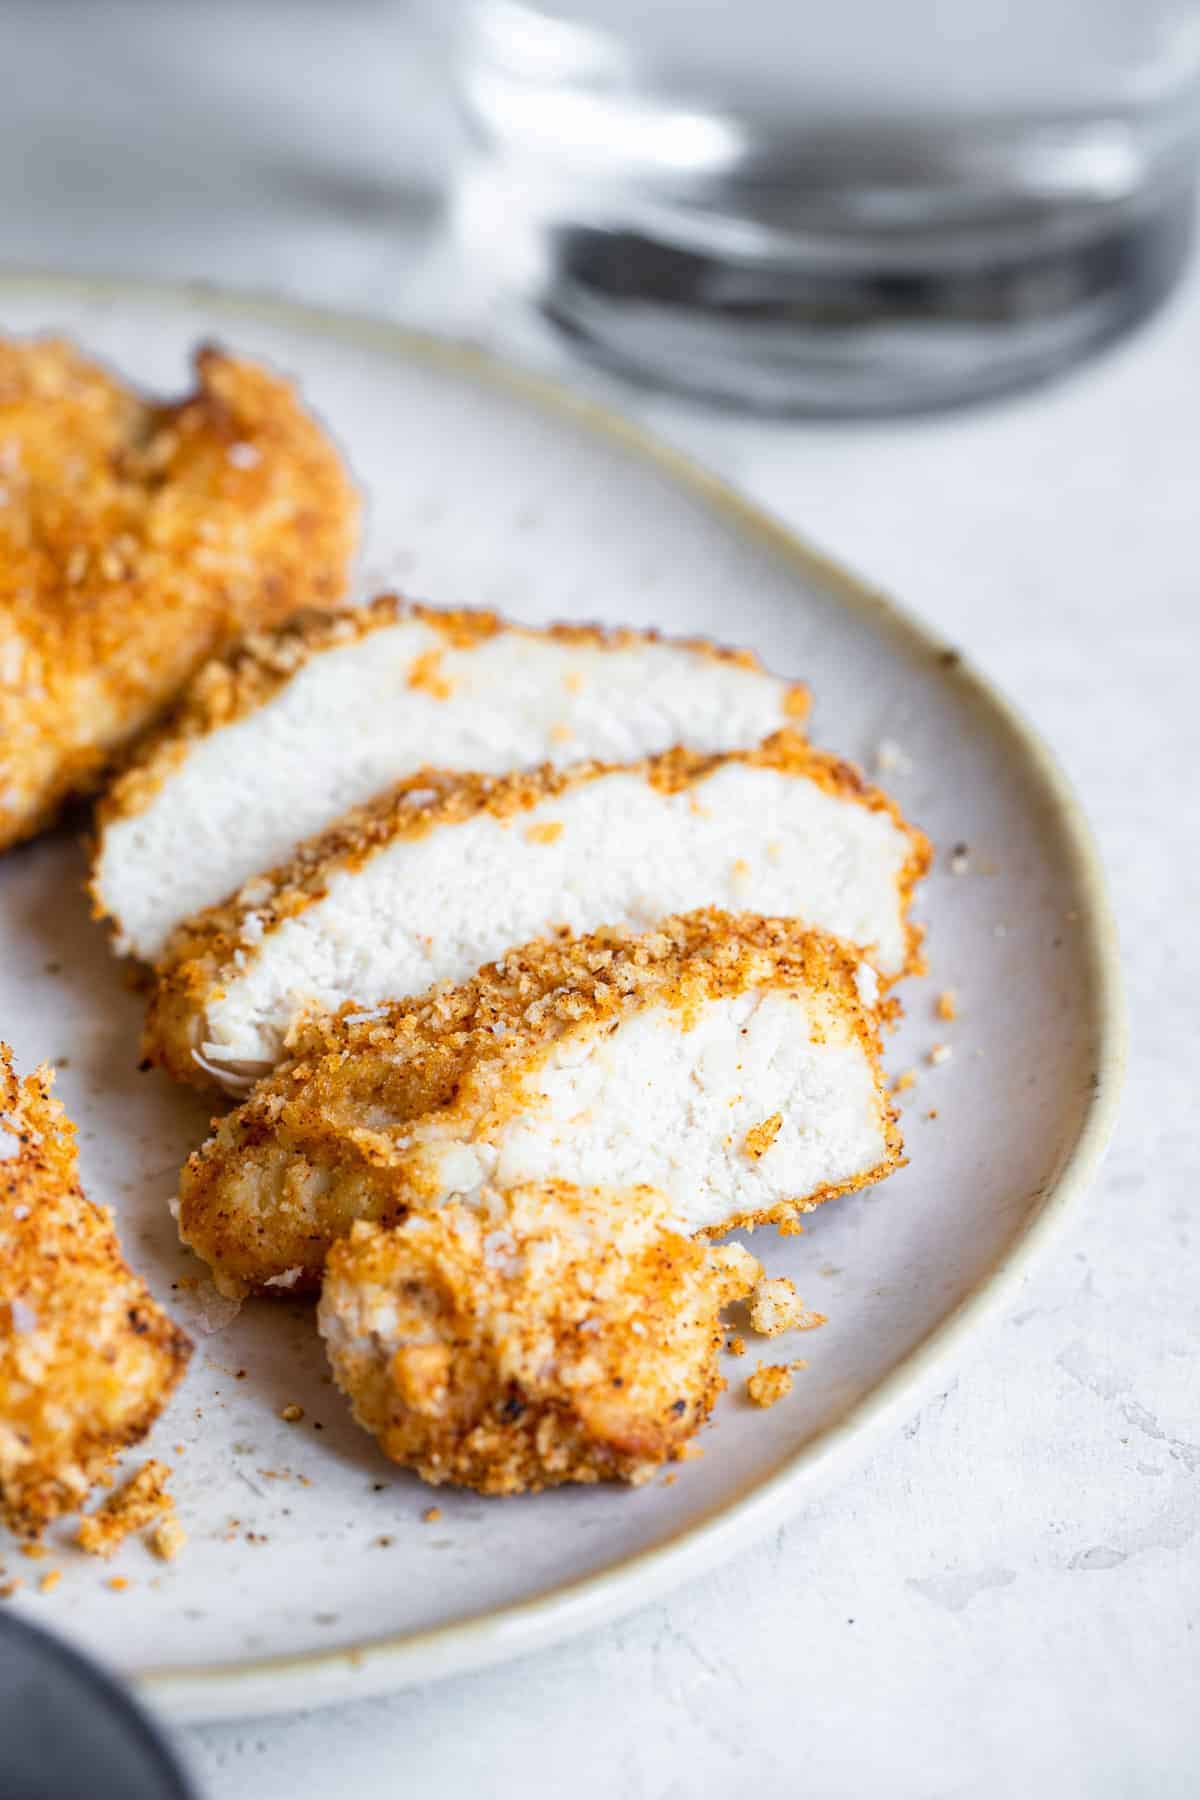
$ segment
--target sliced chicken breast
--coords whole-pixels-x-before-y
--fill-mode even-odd
[[[607,923],[646,930],[665,916],[706,906],[793,916],[863,947],[885,983],[913,967],[919,935],[906,918],[913,885],[928,865],[929,845],[878,791],[867,788],[852,768],[782,732],[758,750],[711,756],[678,750],[631,766],[592,764],[502,778],[416,777],[339,822],[270,876],[253,880],[231,901],[181,926],[167,946],[148,1018],[143,1053],[182,1080],[242,1093],[281,1059],[291,1030],[306,1014],[419,994],[437,981],[462,981],[510,947],[559,932],[585,933]]]
[[[859,996],[860,961],[840,942],[787,921],[706,911],[667,921],[641,937],[608,927],[579,940],[534,942],[482,970],[473,980],[422,999],[320,1018],[300,1029],[293,1055],[226,1119],[182,1171],[179,1213],[181,1236],[210,1264],[224,1293],[313,1286],[329,1246],[357,1220],[397,1222],[411,1209],[490,1186],[553,1181],[584,1187],[650,1185],[670,1199],[682,1229],[713,1234],[768,1219],[787,1224],[828,1197],[879,1179],[897,1166],[901,1140],[881,1076],[877,1019]]]
[[[285,380],[252,362],[206,348],[195,357],[196,389],[184,400],[164,405],[148,401],[62,341],[0,342],[0,851],[50,824],[67,798],[96,788],[116,753],[157,716],[203,661],[237,633],[280,620],[301,606],[331,604],[342,597],[357,531],[358,502],[336,450]]]
[[[153,961],[182,919],[233,894],[246,880],[287,860],[297,844],[420,768],[497,772],[594,758],[626,762],[680,744],[707,751],[752,745],[806,711],[806,691],[765,673],[749,653],[725,651],[703,642],[670,642],[651,634],[562,626],[539,630],[506,624],[491,613],[437,612],[386,596],[358,612],[301,618],[273,634],[257,637],[201,673],[177,717],[148,743],[132,768],[115,783],[103,807],[92,889],[98,911],[113,920],[119,949]]]
[[[168,1319],[121,1256],[110,1214],[83,1195],[78,1179],[74,1128],[51,1093],[52,1074],[47,1068],[18,1081],[8,1047],[0,1043],[0,1519],[21,1535],[37,1536],[47,1522],[82,1505],[92,1485],[106,1477],[118,1453],[144,1436],[183,1373],[191,1347],[185,1335]]]
[[[710,1246],[680,1233],[671,1202],[651,1189],[582,1189],[551,1183],[500,1191],[487,1186],[410,1216],[395,1229],[359,1224],[331,1251],[317,1317],[335,1375],[361,1424],[377,1437],[385,1454],[435,1484],[450,1482],[499,1495],[616,1477],[637,1484],[685,1449],[725,1384],[718,1371],[722,1307],[749,1294],[762,1270],[740,1245]]]

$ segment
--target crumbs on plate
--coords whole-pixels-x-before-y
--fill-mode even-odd
[[[780,1364],[759,1364],[755,1371],[748,1377],[746,1385],[747,1398],[758,1408],[770,1408],[791,1393],[793,1383],[789,1366]]]
[[[151,1458],[118,1489],[107,1497],[95,1511],[81,1519],[76,1534],[76,1543],[89,1554],[107,1558],[132,1534],[173,1513],[174,1501],[165,1485],[172,1471],[161,1462]]]

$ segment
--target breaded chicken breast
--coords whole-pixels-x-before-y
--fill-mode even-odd
[[[592,1187],[653,1186],[675,1205],[683,1229],[715,1234],[741,1224],[790,1220],[832,1195],[879,1179],[897,1165],[901,1144],[880,1068],[877,1016],[859,997],[862,964],[845,945],[790,921],[706,911],[670,920],[641,937],[608,927],[578,940],[537,942],[510,953],[461,986],[438,989],[428,998],[324,1017],[300,1029],[294,1052],[189,1160],[181,1176],[179,1222],[182,1238],[210,1264],[222,1292],[315,1286],[329,1246],[359,1219],[386,1223],[452,1195],[543,1180]]]
[[[498,1495],[611,1478],[642,1483],[666,1460],[676,1458],[706,1418],[724,1383],[717,1369],[721,1307],[750,1293],[762,1270],[741,1245],[711,1247],[680,1233],[670,1201],[648,1188],[582,1190],[552,1183],[500,1191],[487,1187],[411,1215],[395,1229],[359,1224],[330,1252],[318,1318],[336,1378],[361,1424],[377,1437],[385,1454],[435,1484],[450,1482]]]
[[[236,633],[278,620],[301,605],[329,605],[342,595],[357,532],[358,504],[336,451],[287,382],[261,366],[208,347],[195,356],[196,391],[182,402],[148,402],[62,341],[0,342],[0,850],[50,824],[66,798],[95,788],[114,754],[155,717],[205,658]]]
[[[78,1182],[74,1127],[50,1092],[52,1076],[46,1068],[18,1082],[8,1046],[0,1045],[0,1516],[16,1532],[35,1537],[50,1520],[81,1505],[92,1484],[106,1475],[119,1452],[145,1435],[185,1369],[191,1346],[122,1259],[110,1214],[83,1195]]]
[[[565,626],[541,630],[507,624],[491,612],[441,612],[386,596],[337,618],[304,617],[238,648],[200,673],[174,719],[147,742],[133,767],[115,783],[99,813],[102,830],[91,883],[97,912],[112,919],[118,948],[152,962],[182,919],[229,897],[251,878],[288,860],[298,844],[421,768],[497,773],[589,758],[626,762],[679,745],[703,751],[749,747],[804,714],[806,691],[766,673],[750,653],[722,650],[703,641],[672,642],[648,633]]]
[[[863,947],[886,985],[914,966],[920,934],[907,920],[913,885],[929,865],[929,845],[855,770],[790,733],[779,733],[757,750],[709,755],[679,749],[630,765],[588,764],[495,778],[440,774],[410,778],[301,848],[290,862],[177,929],[164,954],[144,1033],[143,1053],[185,1082],[243,1093],[282,1058],[290,1033],[305,1014],[417,995],[438,981],[466,979],[510,946],[562,932],[585,933],[605,924],[649,930],[663,917],[707,905],[798,918]]]

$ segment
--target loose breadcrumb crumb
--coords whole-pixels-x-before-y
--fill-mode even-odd
[[[47,1594],[53,1591],[62,1579],[62,1570],[55,1567],[44,1574],[38,1584],[39,1590],[42,1594]]]
[[[25,1557],[31,1560],[40,1560],[49,1554],[47,1547],[39,1543],[28,1543],[20,1545],[20,1553]]]
[[[945,989],[938,995],[935,1004],[935,1013],[938,1018],[948,1022],[954,1020],[957,1016],[957,1010],[955,992],[951,989]]]
[[[753,1374],[748,1378],[746,1386],[747,1396],[752,1404],[761,1408],[769,1408],[788,1395],[793,1385],[790,1371],[786,1365],[774,1365],[760,1364]]]
[[[524,835],[526,841],[535,844],[551,845],[563,834],[564,827],[562,823],[557,821],[547,821],[526,827]]]
[[[782,1124],[782,1114],[778,1111],[746,1132],[743,1144],[744,1153],[754,1160],[760,1159],[773,1145],[780,1131]]]
[[[289,1423],[296,1423],[302,1421],[304,1417],[304,1408],[296,1403],[289,1403],[282,1408],[279,1415],[282,1420]]]
[[[893,740],[885,738],[880,741],[875,756],[876,768],[879,773],[894,773],[901,774],[909,772],[912,767],[911,760],[901,746]]]
[[[23,1586],[22,1578],[14,1578],[0,1585],[0,1600],[8,1600]]]
[[[442,1515],[440,1507],[432,1506],[425,1509],[421,1515],[423,1522],[430,1523],[436,1522],[441,1519]]]
[[[749,1297],[749,1316],[752,1329],[761,1335],[772,1337],[788,1330],[810,1330],[827,1322],[824,1315],[805,1308],[789,1278],[781,1277],[760,1280]]]
[[[187,1544],[187,1535],[177,1518],[170,1516],[160,1522],[150,1538],[150,1547],[155,1555],[165,1561],[172,1561]]]
[[[75,1540],[88,1554],[109,1557],[128,1536],[171,1512],[174,1502],[166,1487],[171,1470],[157,1459],[151,1459],[91,1514],[81,1519]]]
[[[731,1354],[737,1357],[743,1356],[746,1351],[746,1344],[744,1339],[740,1336],[736,1336],[730,1339],[727,1347]]]
[[[417,657],[411,665],[408,677],[408,686],[414,690],[422,690],[435,699],[449,699],[453,693],[453,683],[442,674],[440,668],[443,652],[440,647],[426,651]]]
[[[948,1062],[952,1056],[952,1046],[945,1043],[939,1043],[932,1046],[928,1054],[927,1060],[931,1066],[940,1066]]]
[[[918,1077],[916,1071],[911,1068],[900,1073],[893,1082],[891,1090],[893,1094],[899,1094],[910,1090],[916,1085]]]
[[[131,1584],[128,1578],[120,1576],[115,1576],[108,1579],[107,1585],[111,1591],[118,1592],[123,1592],[128,1589]]]

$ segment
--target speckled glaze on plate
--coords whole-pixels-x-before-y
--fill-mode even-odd
[[[519,1655],[641,1604],[764,1531],[911,1413],[1011,1287],[1096,1165],[1112,1125],[1124,1054],[1114,934],[1090,834],[1060,773],[1032,732],[950,647],[685,460],[590,404],[461,349],[377,323],[203,292],[31,277],[0,279],[0,329],[65,332],[147,385],[179,387],[191,345],[213,336],[295,373],[349,455],[369,501],[359,592],[392,585],[440,602],[494,606],[525,620],[598,618],[749,643],[775,668],[812,682],[814,739],[872,768],[881,744],[896,747],[885,781],[940,849],[917,909],[928,927],[929,978],[903,989],[909,1016],[888,1043],[889,1067],[919,1072],[903,1101],[910,1165],[879,1189],[829,1204],[796,1240],[759,1233],[754,1249],[830,1322],[801,1340],[752,1344],[702,1441],[706,1455],[637,1491],[589,1488],[501,1502],[427,1488],[383,1462],[332,1390],[306,1309],[255,1303],[215,1332],[195,1290],[166,1209],[180,1161],[206,1131],[206,1104],[136,1067],[140,1003],[87,913],[81,849],[67,832],[11,855],[0,868],[0,1027],[24,1064],[65,1058],[58,1086],[80,1127],[83,1174],[93,1194],[116,1208],[130,1256],[198,1338],[187,1384],[146,1448],[171,1461],[189,1547],[168,1567],[132,1542],[106,1567],[52,1543],[63,1578],[52,1597],[35,1594],[36,1572],[12,1602],[140,1682],[146,1696],[179,1718],[248,1715],[370,1694]],[[791,1397],[766,1414],[749,1408],[742,1390],[756,1354],[807,1356]],[[959,1017],[935,1019],[934,996],[953,987]],[[953,873],[949,851],[966,843],[966,872]],[[934,1043],[950,1045],[950,1060],[929,1066]],[[298,1424],[279,1418],[291,1402],[305,1409]]]

